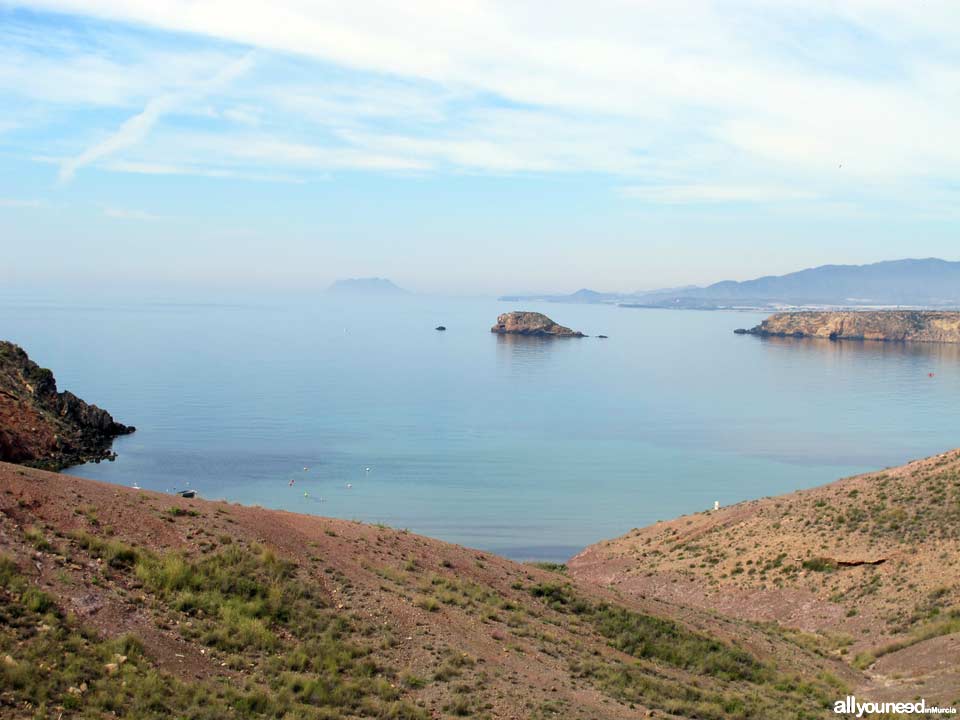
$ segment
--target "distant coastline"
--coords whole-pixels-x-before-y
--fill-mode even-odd
[[[629,308],[691,309],[702,310],[757,310],[766,311],[800,309],[834,310],[859,308],[866,309],[960,309],[960,263],[935,258],[894,260],[864,265],[825,265],[779,276],[767,276],[745,281],[722,281],[705,287],[693,286],[621,293],[597,291],[585,288],[570,294],[506,295],[498,299],[511,302],[526,301],[587,304],[611,304]]]

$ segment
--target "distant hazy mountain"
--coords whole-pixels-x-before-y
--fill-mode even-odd
[[[539,301],[573,303],[604,303],[630,306],[711,309],[734,306],[763,308],[782,305],[877,306],[898,305],[934,307],[960,307],[960,263],[930,258],[897,260],[864,265],[826,265],[779,276],[767,276],[743,282],[724,281],[705,287],[690,286],[626,294],[601,292],[585,289],[566,295],[512,295],[499,298],[508,301]]]
[[[666,296],[693,290],[698,291],[703,288],[692,285],[673,288],[666,288],[654,290],[641,290],[629,293],[613,293],[601,292],[588,289],[582,289],[570,294],[546,294],[508,295],[500,296],[497,300],[506,301],[531,301],[582,304],[626,304],[640,302],[645,298],[653,296]]]
[[[408,292],[394,284],[390,279],[373,277],[371,278],[354,278],[337,280],[328,288],[327,292],[332,294],[349,295],[401,295],[408,294]]]
[[[531,301],[573,303],[615,303],[627,296],[614,293],[603,293],[587,289],[581,289],[571,294],[561,295],[507,295],[497,298],[503,301]]]
[[[960,263],[931,258],[888,261],[865,265],[827,265],[779,276],[768,276],[743,282],[723,281],[704,288],[693,288],[675,292],[660,292],[644,295],[638,300],[640,304],[667,307],[704,307],[734,304],[761,305],[779,304],[802,305],[885,305],[960,306]]]

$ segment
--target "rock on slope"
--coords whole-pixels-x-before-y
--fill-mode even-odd
[[[50,469],[58,469],[79,463],[111,457],[110,446],[114,437],[133,432],[134,428],[117,423],[108,412],[85,402],[69,392],[58,392],[53,373],[31,361],[24,350],[12,343],[0,341],[0,460]]]
[[[928,311],[829,311],[825,312],[790,312],[774,314],[759,325],[749,330],[737,330],[741,334],[751,334],[760,336],[805,337],[833,339],[960,343],[960,312]]]
[[[583,333],[571,329],[557,324],[551,319],[545,315],[537,312],[517,311],[499,315],[496,324],[491,328],[491,332],[501,334],[510,334],[551,337],[586,337]]]
[[[921,694],[930,701],[957,704],[960,695],[960,450],[901,467],[849,478],[819,488],[745,503],[660,523],[590,547],[569,563],[574,578],[600,583],[631,597],[651,596],[751,621],[774,622],[806,634],[810,642],[866,671],[868,680],[856,691],[893,701]]]
[[[103,717],[120,707],[126,717],[260,718],[281,717],[327,720],[365,717],[416,720],[457,717],[592,720],[662,717],[718,720],[774,717],[795,719],[831,716],[827,705],[859,677],[840,662],[809,652],[776,631],[649,599],[627,598],[550,571],[384,527],[148,492],[0,463],[0,717],[55,717]]]

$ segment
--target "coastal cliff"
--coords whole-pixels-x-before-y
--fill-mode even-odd
[[[22,348],[10,342],[0,341],[0,460],[54,470],[85,462],[111,458],[110,444],[115,437],[133,432],[135,428],[118,423],[105,410],[85,402],[71,392],[58,392],[55,378],[50,370],[39,367]]]
[[[512,334],[534,336],[565,337],[587,337],[582,333],[558,324],[545,315],[536,312],[516,311],[499,315],[496,324],[491,328],[491,332],[501,334]]]
[[[776,313],[754,328],[735,330],[739,334],[750,334],[759,336],[864,340],[907,342],[927,342],[960,343],[960,312],[934,311],[840,311],[806,312]]]

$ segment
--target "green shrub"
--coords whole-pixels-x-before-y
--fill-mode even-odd
[[[30,611],[41,615],[49,612],[55,608],[55,603],[47,594],[35,587],[29,586],[22,594],[21,601],[26,608]]]
[[[832,572],[836,570],[838,566],[836,561],[832,559],[823,557],[815,557],[803,561],[802,566],[805,569],[816,572]]]
[[[568,570],[567,565],[562,563],[548,562],[531,562],[530,565],[546,571],[553,572],[563,575],[566,575]]]
[[[531,594],[542,599],[555,610],[584,616],[613,647],[637,658],[658,660],[674,667],[731,680],[761,681],[768,678],[767,669],[747,652],[686,629],[673,621],[635,612],[622,607],[606,603],[591,603],[576,596],[570,585],[548,584],[535,585],[530,590]]]
[[[615,648],[638,659],[634,666],[596,653],[591,658],[573,660],[570,665],[573,676],[587,679],[609,694],[625,702],[643,704],[672,714],[709,720],[750,720],[769,717],[812,718],[821,716],[838,689],[824,679],[799,686],[745,650],[688,629],[675,622],[641,613],[610,603],[594,603],[578,597],[570,584],[542,583],[527,589],[557,612],[576,615],[589,624]],[[693,673],[710,683],[673,680],[663,666]]]
[[[24,531],[25,538],[34,548],[40,551],[48,551],[51,549],[51,545],[39,528],[31,526]]]
[[[433,597],[423,596],[416,600],[416,605],[422,609],[432,612],[437,612],[440,608],[440,602]]]
[[[104,560],[112,567],[119,569],[131,567],[136,563],[138,555],[135,549],[123,542],[113,539],[104,540],[84,532],[80,532],[73,535],[74,540],[83,548],[88,550],[91,554]]]

